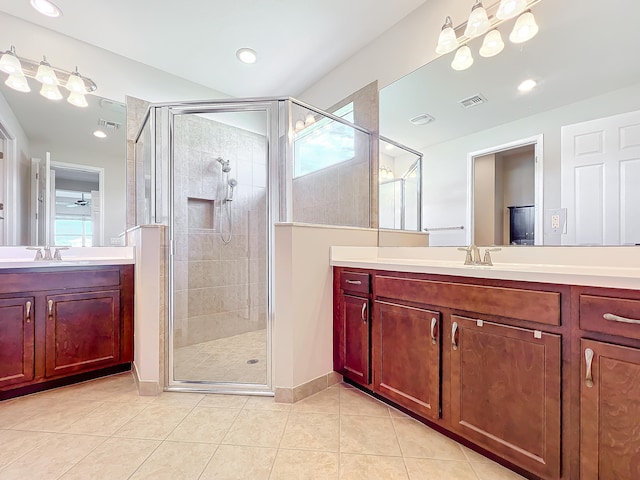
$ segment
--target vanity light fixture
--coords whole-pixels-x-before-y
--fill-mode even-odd
[[[500,33],[498,29],[493,29],[484,37],[482,45],[478,53],[483,57],[487,58],[492,57],[498,54],[503,50],[505,45],[503,41]]]
[[[530,91],[537,86],[537,82],[532,79],[528,79],[524,81],[518,86],[518,90],[521,92],[528,92]]]
[[[510,41],[514,43],[523,43],[533,38],[538,33],[539,29],[532,12],[528,10],[517,18],[514,28],[509,37]]]
[[[507,20],[513,18],[524,11],[527,7],[527,0],[501,0],[496,16],[499,20]]]
[[[465,36],[471,38],[484,34],[490,29],[490,22],[486,11],[482,4],[481,0],[476,0],[476,2],[472,8],[464,33]]]
[[[454,70],[459,71],[465,70],[469,68],[473,64],[474,60],[470,49],[466,44],[457,50],[453,60],[451,66]]]
[[[454,30],[452,21],[451,17],[447,16],[441,30],[436,48],[436,53],[440,54],[440,55],[452,52],[458,47],[458,41]]]
[[[55,4],[48,0],[30,0],[30,3],[33,8],[40,13],[46,16],[54,18],[60,17],[62,13],[59,7],[58,8]]]
[[[97,91],[97,85],[91,79],[81,76],[76,66],[75,72],[69,72],[52,66],[47,62],[46,57],[40,62],[18,57],[15,51],[15,47],[11,46],[0,58],[0,70],[10,75],[4,83],[14,90],[26,93],[31,91],[27,78],[35,79],[42,85],[39,91],[42,96],[51,100],[59,100],[63,97],[58,87],[63,84],[70,93],[67,100],[70,104],[80,107],[84,107],[88,105],[85,95]]]
[[[242,48],[236,51],[237,59],[246,64],[252,64],[256,62],[257,58],[257,54],[253,49],[249,48]]]

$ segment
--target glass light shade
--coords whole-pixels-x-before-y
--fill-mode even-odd
[[[505,45],[502,39],[500,32],[496,28],[487,33],[483,41],[483,43],[478,53],[483,57],[487,57],[486,58],[494,56],[498,54],[503,50]]]
[[[39,66],[35,78],[40,82],[44,84],[57,86],[59,83],[55,71],[51,67],[46,61],[42,61]]]
[[[0,58],[0,70],[11,75],[11,74],[18,73],[23,76],[23,72],[21,64],[14,51],[13,52],[13,46],[10,51],[6,51]]]
[[[527,0],[501,0],[498,10],[496,13],[496,17],[501,20],[504,20],[512,18],[518,15],[524,11],[527,7]]]
[[[458,46],[458,41],[455,34],[453,27],[451,18],[447,17],[440,33],[435,51],[436,53],[441,55],[449,53],[456,49]]]
[[[88,105],[87,101],[84,94],[76,92],[71,92],[68,97],[67,102],[71,104],[78,107],[87,107]]]
[[[510,41],[514,43],[523,43],[533,38],[539,32],[539,28],[532,13],[528,11],[519,16],[509,37]]]
[[[300,120],[298,120],[297,122],[296,120],[294,131],[297,132],[298,132],[304,129],[305,126],[304,121]]]
[[[473,64],[474,60],[472,56],[471,51],[469,47],[465,45],[461,47],[457,50],[454,58],[450,66],[455,70],[459,71],[464,70],[468,68]]]
[[[66,89],[73,93],[78,93],[84,95],[86,92],[86,87],[83,81],[78,72],[73,72],[69,77],[67,82],[65,86]]]
[[[40,92],[42,96],[50,100],[58,100],[62,99],[62,95],[57,86],[52,84],[43,83]]]
[[[490,23],[486,11],[481,2],[477,2],[473,7],[467,22],[467,25],[464,32],[464,35],[470,38],[484,34],[490,29]]]
[[[309,113],[306,116],[304,123],[305,126],[308,126],[316,122],[316,120],[313,114]]]
[[[22,73],[15,73],[10,75],[5,82],[5,86],[6,85],[13,89],[17,91],[26,93],[31,91],[26,78]]]

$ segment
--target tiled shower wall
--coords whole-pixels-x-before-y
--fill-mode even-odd
[[[265,328],[266,324],[266,227],[266,140],[264,136],[195,115],[177,116],[175,121],[174,236],[176,246],[174,287],[175,292],[174,327],[174,344],[176,348]],[[226,245],[222,242],[220,228],[227,229],[226,205],[222,204],[227,192],[226,178],[235,178],[238,182],[231,205],[232,227],[232,241]],[[217,157],[230,160],[231,170],[228,177],[223,173]]]

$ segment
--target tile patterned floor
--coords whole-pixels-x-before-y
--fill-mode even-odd
[[[344,384],[337,385],[293,405],[275,403],[272,398],[178,393],[164,393],[157,397],[138,397],[131,375],[127,373],[0,403],[0,480],[47,479],[117,480],[122,479],[215,480],[313,480],[363,479],[370,480],[516,480],[522,478],[359,391]]]

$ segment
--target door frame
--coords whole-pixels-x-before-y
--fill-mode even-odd
[[[543,161],[544,143],[543,134],[537,135],[506,143],[467,153],[467,219],[466,244],[469,245],[473,243],[474,222],[474,164],[475,158],[490,154],[494,154],[520,147],[534,145],[534,198],[535,212],[534,235],[534,245],[543,245],[544,226],[543,221],[544,217],[543,192],[544,187],[543,180]]]
[[[0,220],[5,222],[3,235],[0,239],[0,245],[18,245],[17,230],[17,186],[18,182],[16,165],[18,156],[17,153],[17,143],[16,138],[5,125],[5,123],[0,114],[0,135],[5,141],[3,173],[4,191],[4,220]]]

